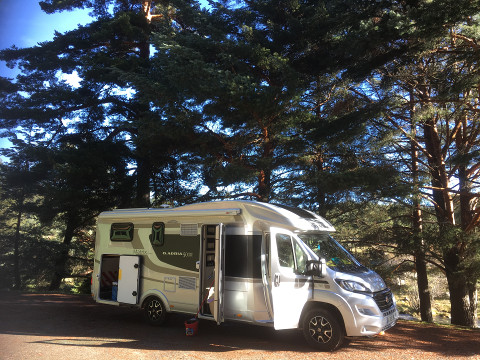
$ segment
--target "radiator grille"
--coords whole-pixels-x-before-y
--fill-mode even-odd
[[[390,289],[385,289],[385,290],[375,293],[374,293],[373,297],[377,305],[382,312],[383,312],[389,309],[394,305],[392,293]]]

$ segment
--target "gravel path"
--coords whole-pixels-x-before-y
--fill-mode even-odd
[[[96,304],[87,296],[51,294],[24,294],[16,292],[0,291],[0,360],[13,359],[104,359],[108,360],[129,359],[285,359],[374,359],[480,359],[480,330],[462,330],[447,326],[427,325],[409,321],[401,321],[384,335],[373,338],[356,338],[334,353],[321,353],[313,351],[306,345],[299,331],[276,331],[272,329],[235,323],[229,323],[218,326],[213,322],[201,321],[198,336],[186,337],[183,323],[186,317],[179,315],[170,316],[164,327],[156,328],[144,324],[140,311],[135,309]]]

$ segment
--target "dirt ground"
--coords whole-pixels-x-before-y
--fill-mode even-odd
[[[17,292],[0,291],[0,359],[116,359],[303,359],[316,359],[325,357],[334,359],[480,359],[480,330],[464,330],[451,327],[421,324],[416,322],[401,321],[384,335],[373,338],[355,338],[336,352],[326,354],[313,351],[306,345],[300,332],[295,330],[279,331],[267,328],[236,323],[229,323],[219,326],[209,321],[200,321],[199,332],[196,336],[186,336],[184,322],[188,317],[177,315],[170,316],[166,324],[158,328],[147,325],[142,318],[142,313],[135,309],[96,304],[89,296],[50,294],[25,294]]]

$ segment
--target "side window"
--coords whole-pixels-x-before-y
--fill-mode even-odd
[[[110,240],[113,241],[120,241],[131,242],[133,239],[134,227],[133,223],[113,223],[111,226],[110,236]]]
[[[299,243],[298,243],[288,235],[284,234],[276,234],[276,240],[278,252],[278,257],[280,264],[280,266],[290,268],[298,274],[303,274],[306,269],[306,263],[308,259],[308,256],[302,248]]]
[[[285,267],[295,269],[295,265],[294,256],[291,239],[290,235],[280,234],[276,234],[276,241],[278,253],[278,259],[281,267]]]
[[[307,255],[301,247],[296,241],[294,241],[294,245],[296,261],[296,269],[297,274],[304,274],[306,270],[306,263],[308,259]]]
[[[164,244],[164,230],[165,228],[164,223],[160,222],[154,222],[152,226],[152,232],[150,236],[150,241],[153,246],[163,246]]]

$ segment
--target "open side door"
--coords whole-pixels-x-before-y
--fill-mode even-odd
[[[308,300],[310,292],[310,281],[308,281],[308,276],[302,274],[306,269],[307,254],[294,237],[292,233],[286,230],[277,228],[270,228],[270,263],[271,275],[270,279],[271,283],[274,318],[274,327],[276,330],[297,328],[300,320],[300,316],[305,304]]]
[[[261,255],[261,261],[262,281],[265,304],[269,320],[267,321],[269,322],[273,321],[273,305],[272,301],[271,280],[271,267],[270,263],[271,253],[271,240],[270,233],[266,232],[263,236]]]
[[[225,236],[224,228],[223,224],[218,224],[220,225],[216,225],[215,238],[216,247],[215,256],[215,277],[214,300],[214,318],[218,325],[224,321],[224,280],[225,258],[224,252]]]
[[[224,256],[225,233],[223,224],[208,224],[202,226],[202,244],[201,267],[200,275],[201,287],[199,302],[204,305],[200,310],[200,318],[214,319],[219,324],[224,321],[224,272],[225,266],[224,262],[225,254]]]
[[[120,256],[119,264],[118,281],[118,290],[117,301],[122,303],[133,304],[137,304],[138,302],[139,275],[140,271],[140,256]]]

